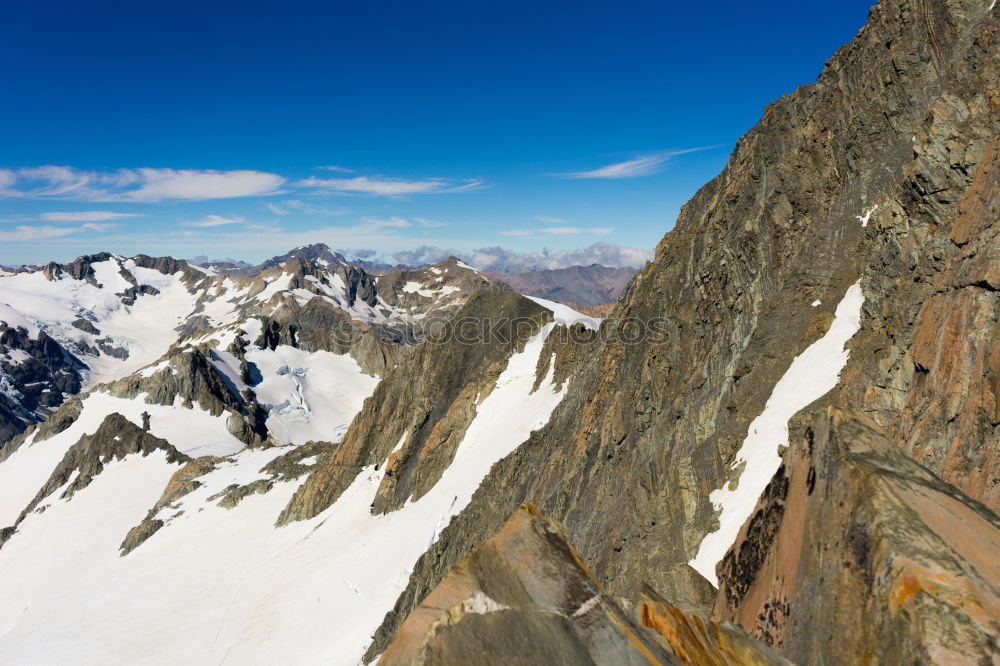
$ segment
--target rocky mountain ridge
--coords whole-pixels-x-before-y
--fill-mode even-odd
[[[539,297],[524,298],[453,259],[418,273],[401,268],[372,278],[314,248],[296,250],[253,276],[176,271],[155,282],[138,259],[107,258],[48,270],[80,294],[115,284],[111,313],[176,297],[185,324],[155,358],[75,396],[0,450],[0,592],[3,653],[13,663],[126,663],[150,654],[174,663],[384,663],[475,663],[485,652],[509,663],[994,663],[1000,659],[1000,521],[997,517],[1000,293],[997,289],[1000,86],[995,8],[978,0],[881,0],[856,38],[831,58],[817,82],[777,101],[738,143],[725,170],[698,192],[603,322]],[[72,324],[79,312],[26,319],[23,309],[2,312],[37,342],[30,326],[95,336]],[[120,347],[125,336],[110,313],[88,321]],[[473,323],[442,338],[426,321],[440,309],[443,323]]]
[[[855,40],[831,59],[818,82],[768,107],[761,123],[739,142],[726,170],[685,205],[676,228],[661,241],[655,260],[633,280],[604,327],[666,316],[671,323],[668,345],[604,344],[593,350],[549,424],[492,471],[468,509],[418,564],[409,588],[383,624],[368,657],[379,654],[404,618],[465,555],[496,531],[519,503],[531,502],[562,524],[584,560],[613,593],[635,599],[647,583],[672,602],[708,612],[716,592],[689,567],[706,536],[720,529],[712,494],[746,481],[737,453],[792,362],[830,328],[836,306],[857,279],[865,301],[838,384],[811,407],[834,404],[868,414],[890,431],[926,415],[910,436],[937,451],[934,470],[957,482],[970,477],[977,483],[963,486],[973,499],[989,501],[998,481],[990,462],[998,448],[997,429],[988,412],[995,400],[988,340],[995,340],[998,303],[986,277],[958,280],[959,288],[933,296],[965,271],[990,266],[997,218],[991,214],[998,105],[995,14],[985,3],[961,2],[932,6],[900,0],[880,2]],[[978,306],[952,309],[954,341],[948,351],[918,334],[921,311],[960,295]],[[939,420],[924,405],[947,394],[943,377],[963,377],[949,410],[963,420]],[[911,359],[923,343],[935,350],[936,383]],[[765,457],[780,463],[784,424],[776,422]],[[955,440],[937,430],[946,422],[978,424]],[[964,247],[964,229],[974,229],[975,249]],[[818,653],[795,655],[807,663],[822,660]]]
[[[0,429],[0,443],[8,440],[28,426],[46,418],[61,402],[83,389],[123,377],[156,360],[175,345],[210,340],[233,342],[235,328],[249,319],[262,320],[266,346],[281,342],[313,351],[322,350],[353,354],[372,374],[382,372],[403,346],[415,344],[428,328],[451,317],[475,290],[507,288],[453,258],[423,269],[378,278],[344,261],[321,244],[297,249],[238,274],[223,274],[167,257],[155,258],[142,255],[130,259],[107,253],[85,256],[66,264],[57,263],[0,277]],[[152,317],[157,326],[144,326]]]

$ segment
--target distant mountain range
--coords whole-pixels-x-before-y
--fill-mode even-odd
[[[586,266],[572,266],[564,268],[525,271],[510,273],[494,271],[485,271],[492,278],[506,283],[517,292],[558,302],[587,306],[599,306],[614,303],[637,270],[629,267],[611,267],[595,264]],[[254,275],[293,256],[316,258],[324,257],[328,260],[361,267],[369,274],[377,276],[396,270],[412,270],[422,268],[430,264],[410,265],[401,264],[393,265],[383,262],[360,259],[350,259],[322,244],[315,244],[294,250],[280,257],[275,257],[257,265],[235,260],[211,261],[204,257],[196,257],[192,263],[227,274]]]
[[[574,266],[562,269],[533,271],[510,274],[487,272],[491,277],[506,282],[517,292],[554,301],[589,306],[595,306],[613,303],[623,291],[635,273],[635,269],[625,267],[621,268],[608,267],[597,264],[586,266]]]

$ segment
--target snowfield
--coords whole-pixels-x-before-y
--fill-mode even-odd
[[[269,412],[266,425],[273,438],[284,444],[304,444],[311,440],[324,441],[338,441],[343,435],[352,418],[361,408],[365,399],[372,394],[378,382],[377,378],[364,374],[357,362],[348,355],[339,355],[324,351],[311,353],[289,346],[279,346],[274,350],[255,348],[246,353],[247,360],[255,365],[264,379],[253,387],[259,402],[267,407]]]
[[[110,345],[128,350],[129,358],[122,360],[105,354],[85,357],[90,370],[86,374],[85,388],[126,376],[160,358],[177,339],[176,327],[184,323],[196,307],[197,295],[189,293],[178,274],[166,275],[154,270],[137,267],[132,259],[114,258],[92,264],[96,279],[103,287],[66,277],[50,282],[41,271],[0,277],[0,320],[14,326],[23,326],[37,338],[37,330],[42,330],[61,343],[93,342],[94,338],[109,339]],[[118,294],[133,286],[119,273],[119,262],[143,285],[155,287],[161,293],[141,295],[132,306],[123,305]],[[72,322],[80,318],[90,321],[102,332],[99,336],[91,336],[72,326]]]
[[[277,483],[269,493],[249,495],[231,510],[207,499],[232,483],[245,484],[262,477],[260,467],[293,447],[236,450],[200,480],[204,485],[159,514],[168,524],[124,558],[117,549],[127,531],[141,521],[179,466],[167,464],[161,452],[115,462],[68,502],[53,494],[44,513],[32,513],[0,551],[0,647],[6,664],[358,664],[379,623],[406,585],[414,563],[455,515],[462,511],[494,463],[514,450],[532,431],[544,425],[564,395],[551,385],[553,368],[538,390],[531,392],[544,341],[555,325],[550,323],[510,360],[490,395],[481,402],[451,465],[429,493],[392,514],[373,516],[369,510],[384,471],[366,467],[338,501],[314,519],[275,529],[274,522],[302,480]],[[373,390],[374,378],[360,378],[345,360],[280,348],[268,354],[251,352],[266,378],[257,388],[265,395],[288,402],[274,417],[290,442],[312,437],[312,429],[339,432],[361,406],[356,396],[329,409],[336,390]],[[162,407],[95,394],[87,398],[82,416],[72,427],[47,441],[25,445],[0,466],[0,523],[10,524],[74,441],[96,428],[105,414],[118,410],[130,419],[145,410],[151,413],[154,432],[189,450],[218,427],[181,407]]]

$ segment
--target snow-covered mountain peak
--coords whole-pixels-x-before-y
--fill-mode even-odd
[[[301,338],[312,351],[327,350],[354,354],[370,373],[378,373],[389,357],[378,340],[394,344],[414,344],[433,322],[452,316],[477,290],[507,288],[452,257],[435,265],[413,270],[397,270],[376,278],[321,243],[299,247],[248,269],[230,270],[199,266],[169,257],[125,257],[107,252],[82,256],[72,261],[6,271],[0,276],[0,325],[6,330],[0,342],[0,441],[5,441],[31,423],[43,419],[68,396],[103,383],[116,381],[159,361],[173,345],[187,341],[227,348],[240,336],[246,321],[266,328],[272,350],[277,343],[298,346]]]

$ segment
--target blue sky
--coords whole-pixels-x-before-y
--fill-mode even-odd
[[[681,204],[723,167],[735,140],[757,121],[765,104],[815,79],[826,59],[864,24],[870,0],[683,3],[610,1],[405,2],[393,0],[353,2],[37,2],[6,5],[0,32],[0,264],[65,260],[90,251],[260,259],[315,240],[343,249],[374,249],[385,255],[426,246],[464,250],[498,245],[515,252],[565,251],[602,243],[595,256],[609,263],[635,261],[636,253],[617,254],[612,245],[649,251],[672,226]]]

